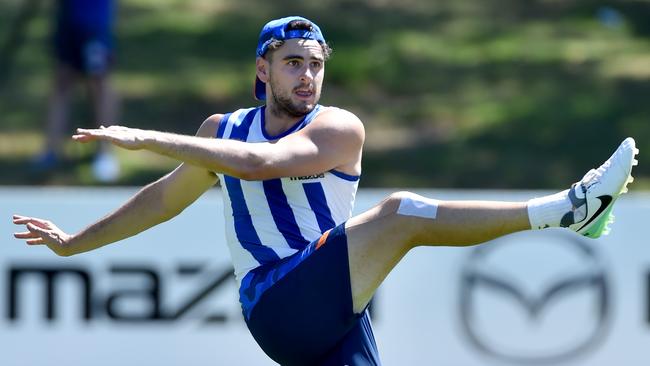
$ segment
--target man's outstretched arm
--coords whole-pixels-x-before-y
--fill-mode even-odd
[[[343,168],[344,173],[356,174],[360,172],[361,151],[364,138],[364,130],[361,121],[351,113],[336,108],[322,113],[307,127],[273,142],[253,143],[231,140],[180,135],[156,131],[135,129],[119,126],[113,126],[97,129],[80,129],[74,137],[77,141],[88,142],[97,140],[108,141],[123,148],[135,150],[147,150],[216,172],[247,180],[260,180],[291,176],[300,176],[321,173],[329,170]]]
[[[147,229],[172,218],[181,212],[201,195],[216,183],[218,179],[215,174],[205,169],[187,164],[181,164],[178,168],[156,181],[144,187],[119,208],[75,234],[69,234],[58,228],[55,224],[48,220],[19,215],[13,215],[13,223],[19,225],[25,225],[26,231],[13,234],[17,239],[24,239],[28,245],[46,245],[57,254],[63,256],[68,256],[96,249],[103,246],[135,235]],[[210,136],[216,130],[215,121],[205,121],[197,135],[200,136]]]

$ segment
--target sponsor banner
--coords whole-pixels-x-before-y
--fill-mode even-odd
[[[29,247],[10,236],[16,230],[9,219],[14,212],[50,219],[66,231],[76,231],[114,209],[137,191],[131,188],[1,188],[0,193],[0,232],[5,233],[0,251],[0,364],[9,366],[58,364],[77,365],[272,365],[246,330],[237,301],[237,291],[224,239],[222,202],[219,190],[209,192],[179,216],[137,236],[92,252],[61,259],[42,246]],[[402,260],[380,288],[372,306],[373,322],[382,360],[387,365],[590,365],[647,365],[650,358],[650,288],[650,244],[643,232],[650,206],[650,195],[637,193],[623,196],[615,208],[616,222],[610,235],[595,241],[558,229],[513,234],[481,246],[462,248],[443,247],[414,249]],[[545,192],[455,191],[418,191],[420,195],[441,199],[524,200]],[[362,212],[378,202],[391,191],[363,190],[358,195],[356,212]]]

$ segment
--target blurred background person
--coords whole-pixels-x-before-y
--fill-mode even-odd
[[[111,84],[110,75],[114,62],[114,27],[116,0],[56,0],[55,19],[52,38],[54,62],[52,87],[49,98],[45,132],[46,136],[44,149],[32,162],[33,169],[40,173],[52,171],[65,159],[64,143],[69,137],[69,129],[72,88],[79,81],[83,82],[88,94],[94,120],[97,125],[108,125],[117,120],[119,99]],[[92,165],[93,174],[97,180],[104,182],[116,181],[119,177],[120,166],[109,145],[105,144],[100,146]]]

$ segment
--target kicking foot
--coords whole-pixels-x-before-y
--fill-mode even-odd
[[[632,167],[639,163],[635,158],[639,151],[635,146],[634,138],[628,137],[621,144],[609,159],[597,169],[592,169],[578,182],[573,184],[568,192],[568,196],[573,206],[572,210],[568,212],[562,217],[560,226],[568,228],[590,238],[597,238],[610,232],[609,225],[614,221],[614,217],[611,213],[614,203],[620,195],[627,192],[627,184],[633,181],[631,174]]]

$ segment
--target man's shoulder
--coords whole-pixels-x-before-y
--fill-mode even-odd
[[[341,120],[341,119],[346,120],[355,121],[361,122],[359,118],[352,112],[345,109],[339,107],[329,106],[323,106],[317,118],[327,118],[327,119],[331,118]]]
[[[334,107],[323,107],[323,108],[314,121],[316,125],[328,130],[333,129],[339,130],[354,131],[363,134],[364,128],[362,121],[353,113],[342,108]]]
[[[217,132],[221,126],[222,123],[228,123],[228,121],[232,122],[235,117],[239,119],[244,116],[248,115],[248,113],[260,109],[258,105],[257,107],[242,108],[232,112],[226,113],[217,113],[212,115],[205,119],[198,132],[197,131],[197,136],[208,137],[215,137],[217,134]]]
[[[365,129],[360,119],[353,113],[344,109],[335,107],[324,107],[310,125],[305,128],[305,133],[313,138],[324,138],[327,140],[333,139],[342,144],[349,141],[350,146],[362,146],[365,139]]]
[[[316,116],[315,121],[318,121],[321,126],[328,126],[332,128],[359,129],[362,130],[364,129],[362,121],[353,113],[340,107],[323,107],[320,113]]]
[[[224,114],[213,114],[206,118],[197,131],[196,135],[202,137],[215,137],[217,133],[220,124],[223,119]]]

